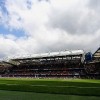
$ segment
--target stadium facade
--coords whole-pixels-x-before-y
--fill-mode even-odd
[[[73,50],[67,51],[53,52],[49,53],[35,54],[30,56],[32,57],[18,57],[11,59],[8,61],[2,61],[0,64],[0,73],[1,77],[24,77],[47,78],[55,78],[53,77],[60,78],[98,78],[99,80],[100,76],[100,47],[93,55],[90,53],[85,54],[83,50]]]

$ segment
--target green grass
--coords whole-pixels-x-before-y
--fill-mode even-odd
[[[54,94],[37,93],[27,92],[12,91],[6,91],[0,90],[0,100],[100,100],[100,97],[92,96],[83,96],[69,95]]]
[[[83,79],[85,80],[81,79],[40,79],[24,78],[0,78],[0,90],[6,90],[21,91],[32,92],[41,93],[45,93],[60,94],[75,95],[85,95],[90,96],[88,95],[100,96],[100,80],[87,80]]]

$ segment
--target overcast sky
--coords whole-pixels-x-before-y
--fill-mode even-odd
[[[100,45],[100,0],[0,0],[0,58],[19,55],[29,54],[55,51],[68,50],[78,49],[82,49],[86,51],[90,51],[94,52]]]

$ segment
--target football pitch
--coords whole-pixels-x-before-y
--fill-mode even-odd
[[[0,78],[0,100],[57,100],[55,99],[60,100],[99,100],[100,98],[100,80],[96,80],[78,79],[43,79],[25,78]]]
[[[82,96],[72,95],[68,95],[54,94],[39,93],[28,92],[24,92],[12,91],[8,91],[0,90],[0,100],[100,100],[100,98],[95,96]]]

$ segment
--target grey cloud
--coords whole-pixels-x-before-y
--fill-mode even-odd
[[[99,12],[93,11],[92,8],[89,7],[89,4],[94,1],[96,1],[95,5],[96,7],[97,2],[100,6],[100,2],[98,2],[95,0],[90,0],[90,2],[87,2],[87,5],[84,5],[84,10],[80,8],[73,9],[75,8],[69,9],[70,10],[63,12],[65,13],[58,12],[60,11],[52,12],[55,14],[51,14],[50,18],[49,16],[50,20],[49,27],[55,28],[59,28],[69,33],[70,34],[94,34],[100,27],[100,19],[99,15],[100,16]],[[99,7],[98,9],[100,10]],[[100,0],[97,0],[99,1],[100,1]]]
[[[89,0],[88,6],[92,9],[99,11],[100,11],[100,0]]]

